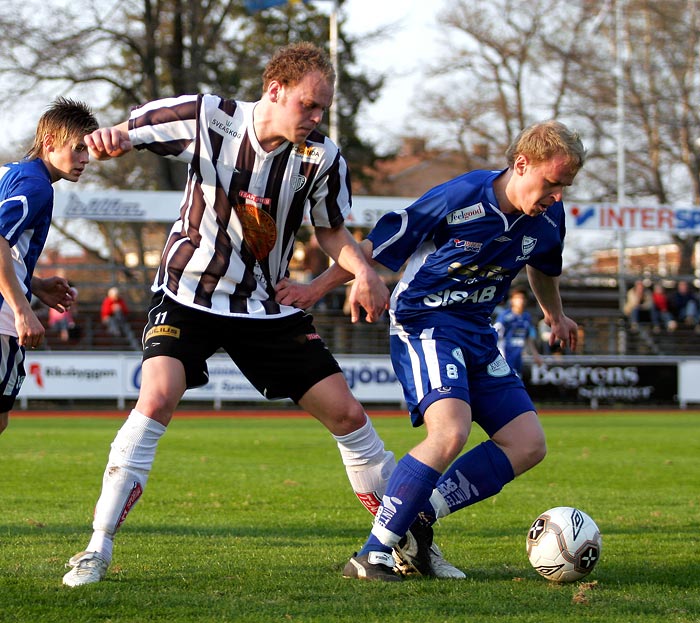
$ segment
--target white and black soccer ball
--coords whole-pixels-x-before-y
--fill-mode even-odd
[[[529,561],[537,572],[550,581],[563,583],[577,581],[590,573],[600,558],[602,547],[601,535],[597,525],[586,513],[574,507],[555,507],[539,515],[532,524],[528,532],[526,545]]]

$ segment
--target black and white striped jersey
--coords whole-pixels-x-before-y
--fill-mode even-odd
[[[293,251],[295,238],[307,210],[312,226],[333,227],[342,224],[351,207],[350,181],[346,163],[335,144],[318,131],[313,131],[303,144],[284,143],[271,152],[264,152],[257,140],[253,126],[254,102],[241,102],[212,95],[192,95],[154,101],[134,110],[129,121],[129,135],[134,147],[188,162],[187,183],[180,206],[180,215],[171,230],[152,289],[163,290],[182,304],[223,315],[259,317],[279,317],[299,310],[274,302],[274,286],[286,274]]]

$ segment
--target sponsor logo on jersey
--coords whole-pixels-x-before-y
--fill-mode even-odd
[[[479,203],[474,205],[470,206],[454,211],[447,215],[446,220],[448,225],[456,225],[466,223],[485,216],[486,212],[482,204]]]
[[[255,195],[255,194],[242,190],[238,194],[242,199],[250,201],[256,204],[265,205],[271,205],[272,202],[270,198]]]
[[[502,281],[504,275],[508,273],[505,268],[500,266],[489,264],[482,266],[478,264],[463,265],[459,262],[452,262],[448,268],[447,273],[450,278],[456,281],[468,283],[473,283],[479,278],[488,279],[498,281]]]
[[[487,371],[490,376],[497,377],[502,377],[507,376],[510,372],[510,367],[503,357],[500,354],[495,360],[488,365]]]
[[[537,239],[529,236],[523,236],[521,247],[523,255],[517,257],[515,261],[527,261],[529,258],[537,243]]]
[[[303,188],[308,180],[304,175],[298,174],[291,177],[291,184],[294,192],[297,192]]]
[[[557,223],[546,213],[542,213],[543,218],[553,227],[556,228],[558,227]]]
[[[224,113],[219,111],[217,111],[209,123],[209,127],[218,134],[236,139],[241,139],[243,134],[236,130],[232,118]]]
[[[472,252],[475,253],[480,251],[482,247],[483,243],[479,242],[475,242],[462,240],[458,239],[454,239],[454,244],[456,248],[461,248],[468,252]]]
[[[169,337],[176,339],[179,339],[180,335],[180,329],[169,325],[158,325],[153,327],[146,333],[144,341],[149,341],[150,339],[158,336]]]
[[[423,302],[427,307],[435,308],[470,302],[475,303],[482,303],[492,301],[496,292],[496,286],[489,286],[480,290],[476,290],[472,292],[468,292],[461,290],[452,290],[448,289],[435,293],[428,294],[424,297]]]
[[[269,255],[275,244],[277,239],[277,233],[276,224],[272,216],[262,209],[248,203],[243,204],[237,204],[233,206],[243,229],[243,238],[250,251],[257,260],[260,261]]]
[[[303,158],[317,160],[320,158],[321,154],[320,150],[314,146],[308,145],[295,145],[293,149],[294,154]]]

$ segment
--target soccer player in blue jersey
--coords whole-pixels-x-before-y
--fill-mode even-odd
[[[32,294],[48,306],[63,312],[72,305],[76,293],[65,278],[56,276],[43,279],[33,276],[34,269],[45,244],[51,223],[54,197],[53,184],[62,179],[77,183],[90,158],[84,139],[85,134],[97,128],[95,117],[85,104],[59,97],[47,109],[38,122],[33,146],[23,160],[6,164],[0,169],[0,433],[7,427],[9,415],[25,377],[24,361],[26,348],[34,348],[41,344],[46,330],[30,306]]]
[[[521,379],[498,352],[496,332],[490,323],[491,314],[506,295],[513,278],[525,266],[530,285],[552,332],[552,342],[559,341],[575,349],[578,324],[564,314],[558,286],[565,229],[562,195],[584,163],[585,151],[578,134],[557,121],[548,121],[526,128],[506,151],[508,167],[500,171],[475,170],[436,187],[407,208],[384,214],[362,244],[367,256],[395,271],[406,268],[392,295],[390,313],[391,362],[402,385],[413,426],[425,425],[426,437],[399,461],[393,472],[367,542],[343,569],[346,577],[392,581],[403,579],[394,569],[392,550],[399,553],[398,566],[431,575],[429,545],[432,541],[432,524],[439,518],[496,494],[503,486],[541,461],[546,454],[545,437],[535,409]],[[286,282],[277,285],[278,300],[306,305],[348,278],[335,264],[307,286]],[[488,433],[490,439],[461,455],[474,421]]]
[[[501,311],[497,316],[494,323],[498,336],[498,344],[499,350],[508,364],[518,375],[522,377],[523,361],[523,352],[528,349],[534,361],[538,363],[542,361],[536,345],[537,330],[530,314],[526,309],[527,297],[527,291],[522,286],[517,286],[510,289],[509,296],[509,307]]]

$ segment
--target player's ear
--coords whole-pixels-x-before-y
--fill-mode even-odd
[[[526,169],[529,162],[528,158],[524,154],[520,154],[515,158],[513,168],[516,173],[520,175],[524,174]]]
[[[279,81],[275,80],[271,80],[267,88],[267,93],[269,98],[271,102],[276,102],[280,99],[281,90],[283,86]]]
[[[43,152],[48,153],[54,150],[56,146],[55,143],[55,138],[53,134],[48,133],[44,135],[42,142]]]

